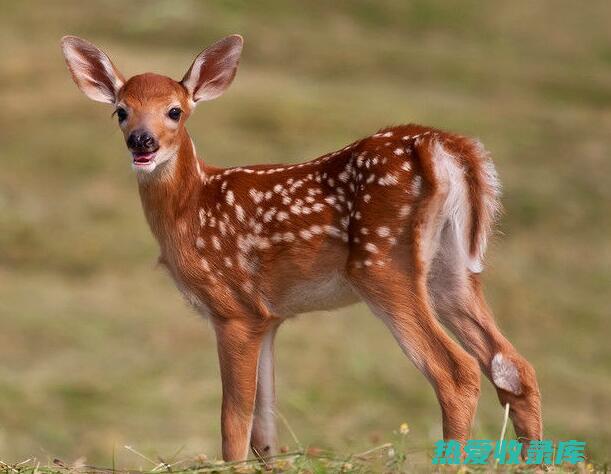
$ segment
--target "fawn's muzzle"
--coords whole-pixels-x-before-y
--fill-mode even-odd
[[[156,151],[159,147],[158,141],[148,132],[144,130],[134,130],[129,136],[127,140],[127,145],[132,152],[139,153],[150,153]]]

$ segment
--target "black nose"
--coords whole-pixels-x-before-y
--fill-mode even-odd
[[[148,152],[156,150],[158,146],[157,140],[146,130],[135,130],[128,136],[127,144],[130,149],[134,151]]]

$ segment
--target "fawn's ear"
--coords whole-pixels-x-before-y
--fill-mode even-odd
[[[81,38],[74,36],[64,36],[61,41],[61,45],[67,66],[77,86],[91,99],[96,101],[114,104],[119,90],[125,82],[124,78],[112,63],[108,56],[91,43]]]
[[[231,35],[217,42],[199,54],[183,78],[181,82],[190,94],[194,102],[209,100],[219,97],[231,84],[236,74],[244,39],[239,35]]]

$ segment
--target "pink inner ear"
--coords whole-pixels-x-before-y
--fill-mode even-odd
[[[62,46],[67,65],[75,82],[84,93],[93,100],[110,103],[114,103],[116,93],[124,81],[123,77],[114,66],[106,54],[87,41],[74,37],[69,37],[62,40]]]
[[[231,84],[236,74],[243,43],[241,36],[234,35],[221,40],[200,53],[181,82],[190,92],[194,101],[211,100],[221,95]]]
[[[198,86],[193,95],[198,100],[211,100],[221,95],[229,86],[232,82],[237,72],[237,68],[235,65],[232,69],[220,71],[218,76]]]

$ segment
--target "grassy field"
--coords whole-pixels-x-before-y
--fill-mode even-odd
[[[44,464],[56,457],[70,463],[82,457],[89,464],[138,468],[144,460],[122,447],[127,444],[149,457],[219,456],[220,381],[211,329],[186,307],[168,277],[155,266],[157,250],[144,219],[122,139],[109,107],[90,102],[73,86],[57,44],[62,34],[79,34],[104,47],[127,76],[150,69],[180,78],[195,54],[215,39],[237,31],[247,42],[236,81],[224,98],[201,105],[189,124],[200,153],[213,165],[298,161],[330,151],[390,123],[419,122],[479,137],[492,152],[503,183],[505,215],[490,250],[485,278],[488,296],[503,330],[537,369],[542,389],[546,438],[585,440],[589,456],[601,463],[611,458],[611,351],[609,321],[611,302],[611,133],[611,2],[599,1],[484,2],[405,1],[209,2],[155,0],[147,2],[3,2],[0,9],[0,165],[0,459],[12,463],[35,457]],[[330,314],[307,315],[286,324],[277,339],[279,409],[303,445],[354,454],[392,440],[401,421],[410,423],[406,449],[424,454],[441,435],[439,409],[429,384],[407,361],[384,327],[361,305]],[[497,437],[503,413],[490,386],[485,383],[473,437]],[[295,448],[290,432],[282,427],[282,443]]]

